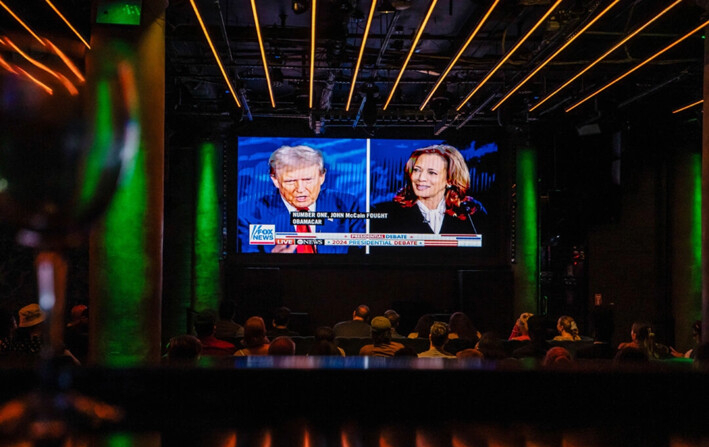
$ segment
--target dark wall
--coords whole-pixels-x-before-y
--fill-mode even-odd
[[[308,329],[323,325],[333,326],[338,321],[351,319],[353,311],[358,304],[367,304],[375,315],[382,315],[386,309],[395,309],[402,317],[401,325],[402,333],[411,331],[417,320],[424,313],[448,314],[461,310],[466,312],[482,332],[490,330],[506,335],[514,323],[512,312],[512,276],[509,269],[489,270],[459,270],[451,268],[417,267],[404,268],[328,267],[305,267],[230,267],[226,280],[226,296],[235,299],[239,306],[239,319],[245,319],[252,315],[269,316],[275,307],[284,305],[297,313],[306,313]]]

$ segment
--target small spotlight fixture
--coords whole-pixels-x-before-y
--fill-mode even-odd
[[[295,14],[302,14],[306,12],[309,8],[309,0],[293,0],[292,3],[292,9]]]
[[[378,8],[377,9],[378,12],[384,14],[388,14],[396,12],[396,8],[393,6],[391,1],[389,0],[381,0]]]

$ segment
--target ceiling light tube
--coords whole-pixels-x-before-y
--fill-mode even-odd
[[[17,75],[19,74],[12,65],[7,62],[0,55],[0,67],[4,68],[4,69],[13,74]]]
[[[586,31],[601,18],[621,0],[614,0],[602,11],[590,21],[579,31],[572,36],[558,49],[540,64],[501,99],[493,106],[491,110],[494,111],[533,77],[537,73],[543,68]]]
[[[228,87],[238,107],[241,107],[241,104],[232,85],[219,56],[213,44],[205,25],[203,21],[200,13],[196,5],[195,0],[190,0],[191,5],[197,18],[201,28],[215,59],[217,64]]]
[[[545,97],[528,110],[532,112],[582,75],[632,38],[680,3],[683,1],[681,0],[677,0],[652,18],[616,44],[602,55],[587,66],[574,76],[559,87],[554,91]]]
[[[88,49],[91,49],[90,45],[72,25],[64,16],[55,6],[50,0],[45,0],[46,2],[55,12],[65,23],[71,30],[82,42]]]
[[[44,71],[52,76],[62,84],[73,97],[79,94],[78,89],[64,76],[59,72],[51,68],[28,55],[6,36],[3,39],[4,43],[15,51],[34,66]],[[28,77],[32,80],[44,86],[44,85],[25,71],[17,67],[19,69]]]
[[[69,69],[76,77],[81,83],[85,83],[85,78],[76,65],[49,39],[45,39],[46,43],[55,54],[66,64]]]
[[[448,65],[437,81],[433,88],[419,108],[422,111],[433,96],[442,83],[464,52],[468,47],[479,31],[486,22],[489,17],[500,0],[494,0],[491,6],[479,22],[464,44],[459,50],[458,52]]]
[[[642,62],[614,79],[595,91],[574,104],[565,110],[567,113],[592,98],[599,94],[611,86],[647,64],[658,57],[704,28],[709,24],[709,19],[699,26],[662,49]]]
[[[390,91],[388,98],[383,107],[383,110],[386,110],[391,101],[406,68],[413,54],[430,17],[438,0],[432,0],[426,15],[420,26],[411,46],[403,65],[399,72],[396,80]]]
[[[21,68],[16,66],[15,67],[16,71],[17,70],[31,81],[41,88],[47,93],[50,95],[53,95],[53,90],[48,86],[37,79]]]
[[[2,39],[4,44],[8,46],[13,50],[22,56],[22,57],[33,65],[50,74],[56,78],[59,78],[59,73],[54,70],[46,65],[42,63],[30,56],[19,47],[11,40],[5,35]]]
[[[377,0],[372,0],[371,6],[364,32],[357,61],[353,74],[353,78],[351,84],[348,98],[345,111],[349,111],[350,106],[355,87],[358,74],[360,66],[363,56],[367,39],[377,4]]]
[[[499,69],[533,33],[538,28],[563,0],[557,0],[535,24],[498,63],[478,84],[459,105],[456,110],[459,111],[474,95]]]
[[[255,1],[255,0],[250,1],[254,19],[255,27],[257,32],[257,36],[263,65],[268,89],[271,103],[272,107],[275,108],[276,107],[270,77],[265,50],[261,33]]]
[[[311,21],[311,36],[310,59],[310,68],[309,91],[309,108],[312,109],[313,108],[314,96],[313,92],[314,88],[314,81],[315,59],[316,37],[316,18],[317,0],[312,0]]]
[[[22,26],[39,42],[44,46],[44,43],[40,37],[24,22],[7,6],[4,2],[0,1],[0,5]]]
[[[694,106],[702,104],[705,101],[702,99],[682,107],[671,112],[674,114],[679,113],[690,108],[694,107]]]

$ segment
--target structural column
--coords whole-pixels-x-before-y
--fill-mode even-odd
[[[523,312],[538,313],[539,275],[539,229],[538,206],[537,169],[537,155],[535,150],[527,145],[522,145],[516,149],[516,177],[513,192],[513,200],[515,204],[515,221],[512,248],[514,284],[514,297],[513,308],[516,316]]]
[[[707,230],[709,223],[709,207],[701,206],[701,252],[702,300],[702,342],[709,340],[709,237]],[[701,197],[709,197],[709,101],[707,100],[709,97],[709,42],[705,41],[703,90],[705,100],[703,106],[702,164],[701,173],[702,177],[701,184]]]
[[[92,232],[90,244],[90,345],[89,362],[103,366],[120,367],[157,363],[160,357],[160,341],[163,222],[165,63],[165,0],[143,0],[141,26],[108,26],[94,25],[91,40],[92,48],[89,57],[103,46],[121,43],[132,54],[139,98],[139,121],[141,132],[140,146],[104,218]]]

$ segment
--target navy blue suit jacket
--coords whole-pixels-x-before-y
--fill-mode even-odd
[[[275,232],[295,232],[294,228],[290,221],[290,215],[278,190],[275,190],[273,194],[262,197],[255,202],[247,212],[243,212],[238,217],[238,253],[270,252],[273,247],[272,245],[249,245],[249,224],[268,224],[275,225]],[[357,207],[357,201],[353,195],[327,190],[321,190],[316,202],[317,212],[361,212]],[[316,232],[325,233],[365,233],[365,219],[325,219],[323,225],[314,226]],[[317,246],[318,253],[342,253],[364,251],[361,247],[327,246]],[[239,210],[249,207],[246,203],[240,205]]]

